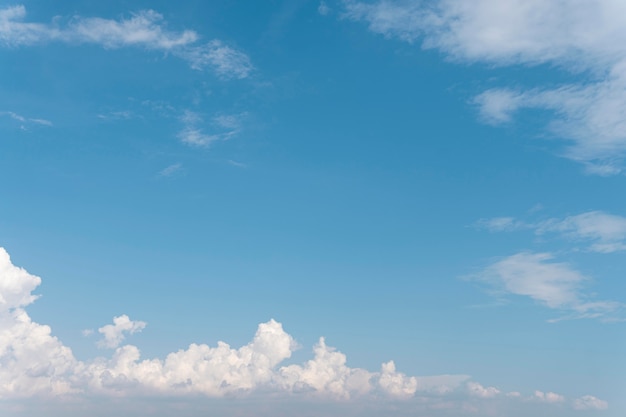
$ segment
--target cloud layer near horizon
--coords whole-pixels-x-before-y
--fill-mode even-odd
[[[0,247],[0,368],[0,399],[17,399],[35,396],[47,398],[67,398],[95,395],[123,397],[159,395],[174,396],[200,394],[210,397],[241,396],[256,392],[267,392],[339,400],[355,398],[375,398],[400,399],[457,396],[479,399],[504,398],[520,398],[518,393],[503,394],[496,387],[485,387],[464,375],[445,375],[425,377],[409,376],[397,371],[393,360],[382,364],[380,371],[375,372],[347,366],[344,354],[327,345],[323,336],[315,346],[313,358],[301,364],[281,365],[298,347],[294,339],[275,319],[260,324],[252,342],[236,349],[221,341],[214,348],[204,344],[192,344],[187,348],[169,354],[163,359],[142,359],[138,347],[131,345],[118,346],[110,359],[101,357],[87,362],[77,360],[70,349],[52,334],[50,327],[32,321],[24,308],[37,299],[32,293],[42,280],[13,265],[7,251]],[[123,334],[141,330],[146,324],[120,315],[113,324],[99,328],[108,347],[115,347],[123,341]],[[583,409],[607,407],[605,402],[591,395],[572,400],[572,408]],[[545,398],[558,398],[564,403],[565,397],[550,392]],[[526,401],[538,400],[536,393]]]

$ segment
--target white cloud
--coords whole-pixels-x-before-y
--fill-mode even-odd
[[[536,400],[543,402],[550,403],[561,403],[565,401],[565,399],[563,395],[557,394],[553,392],[549,392],[535,391],[534,394],[533,398]]]
[[[200,47],[189,48],[178,53],[178,55],[189,61],[192,68],[198,70],[202,70],[207,67],[212,67],[217,74],[223,78],[227,79],[232,78],[242,79],[248,77],[254,68],[247,55],[228,46],[218,40],[214,40]]]
[[[132,334],[142,331],[145,327],[146,323],[142,321],[131,321],[127,315],[123,315],[113,318],[113,324],[106,325],[98,329],[98,332],[103,335],[103,339],[97,344],[101,347],[108,348],[117,348],[125,338],[125,333]]]
[[[494,387],[485,387],[480,384],[476,382],[468,382],[467,386],[468,390],[472,396],[483,398],[492,398],[500,394],[500,390]]]
[[[330,9],[326,2],[322,0],[320,2],[317,10],[320,15],[325,16],[329,14],[330,13]]]
[[[5,112],[0,112],[0,116],[7,116],[12,119],[16,121],[21,123],[23,127],[29,124],[34,124],[44,126],[49,126],[47,127],[54,125],[48,120],[37,118],[29,118],[21,115],[14,112],[8,111],[3,111]]]
[[[247,168],[247,164],[233,160],[228,160],[227,162],[231,165],[238,168]]]
[[[559,66],[580,76],[580,82],[555,88],[537,88],[525,91],[502,88],[489,90],[475,98],[483,120],[493,124],[511,121],[515,112],[524,108],[537,108],[547,110],[555,115],[548,129],[568,142],[564,156],[584,164],[589,174],[612,175],[621,172],[626,154],[626,123],[623,116],[626,112],[626,4],[618,0],[601,0],[594,2],[560,0],[552,1],[530,0],[478,0],[470,2],[455,0],[441,0],[431,3],[381,0],[374,3],[346,1],[344,17],[365,22],[373,32],[412,43],[421,40],[423,48],[437,48],[453,60],[466,63],[483,62],[494,65],[534,65],[547,63]]]
[[[588,243],[587,250],[594,252],[607,253],[626,250],[626,217],[611,214],[600,211],[591,211],[569,216],[561,219],[553,218],[537,222],[526,222],[510,217],[499,217],[488,219],[482,219],[475,223],[477,227],[495,232],[526,230],[533,230],[536,235],[545,235],[549,233],[555,233],[571,241]]]
[[[242,52],[225,45],[219,40],[214,40],[202,45],[196,45],[200,37],[195,31],[185,30],[178,32],[168,30],[162,15],[152,10],[144,10],[133,14],[129,17],[116,20],[75,16],[65,25],[61,25],[56,20],[50,24],[25,22],[26,10],[23,5],[0,8],[0,46],[11,47],[27,46],[52,42],[61,42],[69,44],[94,44],[110,49],[126,47],[139,47],[171,53],[188,61],[192,68],[200,70],[210,67],[222,78],[246,78],[253,69],[248,56]]]
[[[533,253],[523,252],[508,257],[491,265],[472,278],[488,284],[499,294],[505,295],[509,294],[528,297],[550,308],[570,312],[569,316],[561,318],[595,318],[608,319],[622,307],[619,303],[610,301],[590,301],[582,291],[583,286],[589,279],[566,263],[552,262],[553,256],[548,253]]]
[[[609,214],[599,211],[592,211],[576,215],[567,217],[562,220],[550,220],[542,223],[537,226],[536,231],[539,234],[550,232],[554,232],[563,234],[568,237],[578,240],[583,240],[592,242],[589,248],[591,251],[598,252],[608,253],[622,250],[626,250],[626,218],[620,216]]]
[[[90,361],[77,361],[70,349],[52,335],[50,327],[33,322],[23,308],[35,300],[31,292],[42,282],[39,278],[13,265],[6,251],[0,247],[0,292],[3,307],[0,312],[0,388],[1,400],[57,398],[77,405],[80,400],[84,407],[93,397],[160,398],[183,398],[248,396],[254,392],[292,397],[331,400],[365,399],[382,404],[413,399],[415,404],[449,407],[463,407],[463,395],[476,401],[497,396],[501,391],[494,387],[485,387],[465,375],[409,376],[397,371],[393,360],[383,364],[378,372],[348,366],[346,355],[327,345],[323,337],[315,346],[313,358],[301,364],[282,365],[299,346],[275,319],[260,324],[251,342],[237,349],[219,341],[214,347],[198,343],[169,354],[165,358],[142,359],[140,351],[135,345],[118,346],[110,358],[101,357]],[[133,321],[123,315],[113,319],[114,323],[99,329],[108,347],[121,345],[124,334],[141,330],[146,323]],[[584,396],[572,403],[577,408],[601,408],[607,403],[590,396]],[[564,397],[551,393],[533,396],[543,402],[561,402]]]
[[[574,408],[578,410],[606,410],[608,407],[608,403],[605,401],[590,395],[586,395],[581,397],[574,400]]]
[[[192,146],[201,147],[209,147],[213,142],[229,140],[238,134],[242,128],[242,118],[246,114],[227,115],[223,114],[213,117],[208,125],[216,133],[209,134],[205,133],[204,128],[205,123],[201,115],[187,109],[179,119],[183,124],[183,128],[178,134],[178,138],[184,143]]]
[[[177,163],[168,166],[160,171],[159,174],[160,177],[170,177],[179,172],[182,168],[182,164],[181,163]]]

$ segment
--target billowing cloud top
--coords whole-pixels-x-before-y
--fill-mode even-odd
[[[380,371],[375,372],[347,366],[346,355],[327,345],[323,337],[314,348],[314,357],[302,364],[280,365],[292,356],[297,344],[278,321],[272,320],[260,324],[251,342],[236,349],[221,341],[214,347],[203,344],[192,344],[187,348],[169,354],[163,359],[142,359],[138,347],[131,345],[118,346],[110,359],[101,357],[87,362],[77,360],[70,349],[52,335],[50,327],[33,322],[23,308],[35,300],[32,291],[42,282],[39,278],[13,265],[7,252],[0,247],[0,296],[4,303],[0,317],[0,400],[30,397],[74,398],[90,395],[125,397],[158,395],[175,396],[198,394],[210,397],[239,396],[255,392],[261,392],[340,400],[355,398],[371,398],[406,399],[418,397],[427,402],[429,398],[441,398],[451,395],[482,400],[519,398],[521,394],[505,395],[496,387],[485,387],[463,375],[444,375],[427,377],[409,376],[397,371],[393,361],[382,364]],[[131,334],[144,328],[146,324],[123,315],[114,318],[114,323],[100,328],[106,347],[116,347],[124,341],[124,333]],[[575,409],[606,408],[605,402],[592,396],[584,396],[570,403]],[[565,398],[558,394],[537,392],[525,399],[550,403],[565,402]]]

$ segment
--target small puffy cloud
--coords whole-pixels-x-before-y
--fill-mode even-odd
[[[97,344],[101,347],[106,348],[117,348],[125,338],[125,334],[133,334],[141,331],[146,327],[146,323],[142,321],[132,321],[126,314],[113,318],[113,324],[106,325],[98,329],[98,332],[103,335],[103,339]]]
[[[563,403],[565,400],[564,396],[561,395],[553,392],[543,392],[538,390],[534,392],[533,399],[543,402],[550,403]]]
[[[492,398],[500,394],[500,390],[494,387],[485,387],[480,384],[476,382],[471,381],[467,383],[467,387],[470,395],[481,398]]]
[[[610,301],[589,301],[588,297],[582,292],[582,287],[590,279],[566,263],[552,262],[553,255],[546,253],[539,253],[521,252],[496,262],[474,276],[473,279],[489,284],[496,293],[502,295],[515,295],[528,297],[550,308],[565,311],[572,315],[567,318],[600,318],[605,319],[621,308],[621,304]]]
[[[574,400],[574,405],[573,405],[576,410],[605,410],[609,407],[607,402],[596,397],[591,395],[586,395],[581,397]]]
[[[213,40],[201,45],[196,44],[201,37],[193,30],[169,31],[162,15],[152,10],[145,10],[134,13],[129,17],[116,20],[94,17],[90,18],[75,16],[65,25],[26,22],[26,10],[23,5],[0,8],[0,46],[11,47],[19,47],[52,42],[62,42],[70,45],[77,44],[96,44],[108,49],[115,49],[127,47],[140,47],[150,50],[158,50],[171,53],[187,61],[193,69],[202,70],[209,67],[221,78],[228,79],[232,78],[239,79],[248,77],[253,67],[248,56],[244,53],[224,44],[219,40]]]

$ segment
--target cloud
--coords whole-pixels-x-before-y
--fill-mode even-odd
[[[58,42],[69,44],[96,44],[108,49],[128,47],[140,47],[145,49],[167,52],[186,60],[193,69],[202,70],[209,66],[220,78],[247,78],[253,69],[247,54],[225,45],[219,40],[213,40],[200,46],[196,44],[201,37],[193,30],[185,30],[178,32],[168,30],[162,15],[152,10],[145,10],[134,13],[129,17],[116,20],[74,16],[64,25],[60,24],[58,19],[49,24],[25,22],[26,10],[23,5],[0,8],[0,46],[9,47],[19,47]]]
[[[39,118],[29,118],[16,113],[11,111],[3,111],[5,112],[0,112],[0,116],[7,116],[12,119],[22,124],[22,129],[25,129],[25,125],[33,124],[43,126],[47,126],[49,127],[53,125],[51,121]]]
[[[526,108],[536,108],[550,111],[555,116],[547,128],[569,144],[562,155],[583,164],[590,174],[611,175],[621,172],[626,154],[626,125],[623,115],[626,110],[626,4],[613,0],[602,0],[595,2],[557,0],[548,2],[539,0],[480,0],[469,2],[454,0],[440,0],[432,3],[381,0],[373,3],[345,1],[344,18],[365,22],[372,32],[411,43],[420,41],[423,48],[440,50],[452,61],[467,63],[485,63],[497,66],[552,64],[571,72],[580,78],[579,82],[552,88],[539,87],[528,90],[516,90],[508,88],[491,89],[477,96],[475,100],[483,120],[493,124],[510,122],[517,111]]]
[[[469,382],[467,385],[468,390],[472,396],[483,398],[492,398],[500,394],[501,391],[494,387],[485,387],[480,384],[476,382]]]
[[[203,125],[205,125],[204,119],[198,113],[188,110],[179,118],[183,125],[182,130],[178,133],[178,137],[183,143],[197,147],[209,147],[213,142],[229,140],[238,134],[242,128],[242,118],[246,114],[227,115],[223,114],[213,117],[208,124],[215,133],[209,134],[204,131]]]
[[[581,397],[574,400],[574,408],[577,410],[606,410],[608,407],[608,403],[605,401],[590,395],[586,395]]]
[[[158,175],[161,177],[168,177],[172,176],[177,173],[182,169],[182,165],[181,163],[177,163],[168,166],[160,171]]]
[[[567,217],[561,220],[549,220],[540,224],[536,228],[536,233],[541,234],[551,232],[559,233],[569,238],[577,240],[590,241],[591,243],[589,250],[596,252],[608,253],[617,251],[626,250],[626,218],[598,211],[592,211],[576,215]]]
[[[535,391],[534,394],[533,399],[543,402],[550,403],[561,403],[565,401],[565,399],[563,395],[557,394],[553,392],[549,392]]]
[[[569,315],[550,321],[555,321],[567,318],[596,318],[608,320],[623,306],[619,303],[611,301],[591,301],[582,291],[583,286],[590,279],[566,263],[552,262],[553,255],[546,253],[537,253],[521,252],[494,263],[471,278],[487,284],[499,295],[514,295],[528,297],[549,308],[564,311]]]
[[[240,168],[247,168],[248,165],[244,163],[236,161],[231,159],[231,160],[226,161],[229,162],[227,163],[235,167]]]
[[[594,252],[607,253],[626,250],[626,217],[611,214],[600,211],[590,211],[560,219],[554,218],[536,222],[526,222],[510,217],[500,217],[479,220],[476,224],[477,227],[494,232],[508,232],[522,230],[533,230],[535,234],[540,235],[555,233],[571,241],[589,243],[587,250]]]
[[[199,47],[189,48],[178,53],[178,55],[187,60],[193,69],[202,70],[207,67],[212,67],[219,76],[226,79],[233,78],[242,79],[248,77],[254,68],[248,56],[247,55],[228,46],[217,40],[213,40],[207,44]]]
[[[113,324],[106,325],[98,329],[98,332],[103,335],[103,339],[97,344],[101,347],[108,348],[117,348],[125,338],[125,334],[133,334],[141,331],[145,328],[146,323],[142,321],[131,321],[127,315],[123,315],[113,318]]]
[[[170,353],[163,358],[142,359],[139,347],[122,343],[124,334],[141,330],[146,323],[133,321],[124,315],[115,318],[113,323],[99,329],[108,347],[117,347],[110,358],[101,357],[88,361],[77,361],[70,349],[52,335],[50,327],[33,322],[23,308],[35,300],[32,291],[42,282],[39,278],[13,265],[6,251],[0,247],[0,295],[3,301],[0,315],[0,399],[13,400],[24,398],[28,405],[36,397],[41,401],[60,399],[69,404],[81,404],[84,408],[95,398],[182,398],[186,400],[200,396],[218,398],[229,397],[246,398],[254,393],[291,398],[311,399],[327,401],[367,400],[380,405],[401,401],[406,404],[439,406],[444,402],[461,407],[463,395],[479,400],[498,396],[501,391],[494,387],[485,387],[464,375],[410,376],[397,371],[393,361],[383,363],[379,371],[348,367],[345,354],[327,345],[323,337],[313,348],[313,358],[301,364],[282,365],[299,346],[275,319],[260,324],[252,340],[238,349],[220,341],[214,346],[193,343],[187,348]],[[586,395],[575,403],[581,406],[602,405],[603,401]],[[550,401],[555,394],[547,393],[542,398]]]
[[[320,2],[317,10],[320,15],[325,16],[329,14],[331,10],[330,9],[326,2],[322,0]]]

